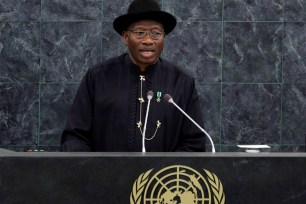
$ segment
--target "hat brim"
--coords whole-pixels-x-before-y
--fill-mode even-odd
[[[162,11],[149,11],[151,12],[136,13],[126,14],[118,17],[114,20],[113,25],[114,28],[118,34],[122,35],[123,31],[127,30],[128,27],[133,23],[142,20],[154,20],[161,23],[162,24],[164,28],[164,32],[167,34],[171,32],[175,27],[177,22],[174,16],[173,16],[169,13]]]

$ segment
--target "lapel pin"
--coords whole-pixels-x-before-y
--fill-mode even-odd
[[[162,93],[161,92],[157,92],[157,97],[156,101],[159,102],[161,101],[161,97]]]

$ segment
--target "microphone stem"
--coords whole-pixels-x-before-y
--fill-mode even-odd
[[[214,144],[209,134],[200,126],[188,115],[172,100],[174,99],[170,99],[169,102],[171,103],[177,108],[190,120],[208,137],[212,146],[212,153],[215,153],[215,149]]]
[[[150,104],[151,99],[149,98],[148,97],[148,101],[146,113],[144,126],[142,138],[142,152],[144,153],[146,152],[145,145],[145,137],[147,122],[149,110]]]

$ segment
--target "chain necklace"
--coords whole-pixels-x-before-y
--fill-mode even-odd
[[[138,98],[139,104],[140,102],[139,108],[140,106],[139,117],[139,121],[136,123],[137,127],[140,131],[141,135],[143,135],[142,122],[142,106],[145,101],[145,99],[143,97],[143,84],[145,81],[145,77],[144,75],[140,75],[140,97]],[[161,124],[159,120],[157,120],[156,123],[156,128],[154,133],[151,137],[147,138],[145,137],[146,140],[151,140],[155,137],[158,130],[161,126]]]

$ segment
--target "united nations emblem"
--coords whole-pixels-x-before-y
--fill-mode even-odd
[[[173,165],[165,168],[157,172],[151,177],[149,176],[153,170],[153,169],[143,173],[134,182],[132,191],[130,195],[130,204],[225,204],[225,196],[222,184],[218,177],[214,174],[203,168],[203,174],[187,166],[177,165]]]

